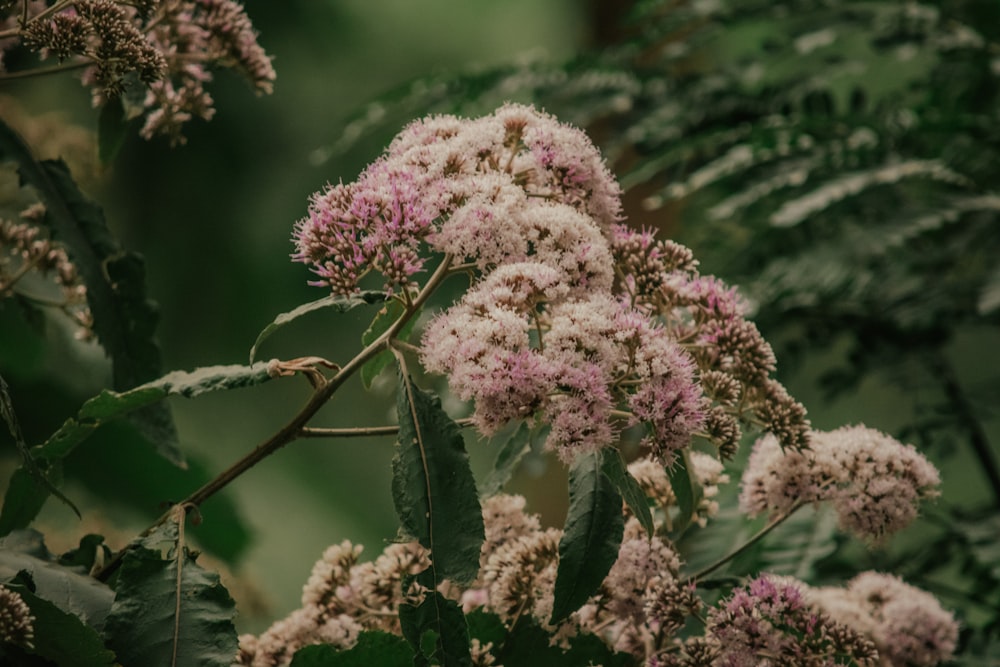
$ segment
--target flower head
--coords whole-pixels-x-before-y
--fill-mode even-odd
[[[743,510],[753,515],[765,512],[780,514],[800,503],[828,500],[832,502],[842,528],[867,539],[878,540],[905,527],[917,516],[919,500],[936,497],[940,476],[932,464],[911,445],[905,445],[882,433],[859,425],[846,427],[827,433],[813,432],[811,448],[799,451],[783,451],[774,436],[766,436],[756,443],[743,475],[740,503]]]

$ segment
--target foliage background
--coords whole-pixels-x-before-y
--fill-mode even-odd
[[[291,225],[305,212],[307,197],[329,180],[351,180],[400,127],[385,106],[364,107],[369,100],[394,87],[415,110],[471,108],[497,94],[532,99],[525,87],[489,88],[489,76],[467,78],[461,96],[441,108],[434,87],[453,73],[535,58],[557,63],[616,38],[613,2],[574,3],[569,0],[435,2],[255,2],[245,3],[280,74],[274,96],[255,99],[236,77],[220,76],[213,91],[219,111],[214,122],[191,126],[188,145],[180,150],[130,137],[113,167],[90,184],[125,246],[146,255],[150,295],[161,304],[159,336],[167,370],[243,361],[256,333],[278,313],[321,295],[306,285],[307,271],[289,262]],[[267,609],[242,604],[241,630],[254,630],[298,605],[299,589],[323,547],[346,538],[366,544],[371,555],[394,534],[396,522],[388,491],[389,440],[298,442],[240,480],[224,499],[205,504],[205,548],[236,563],[243,579],[258,590]],[[215,473],[283,423],[306,397],[281,383],[173,404],[185,452],[192,460],[192,472],[183,473],[133,443],[126,428],[104,428],[69,461],[70,495],[95,494],[84,506],[106,508],[115,525],[141,527],[160,512],[159,502],[180,497],[199,483],[195,477]],[[790,327],[773,318],[762,322],[765,335],[778,337],[779,374],[822,429],[856,422],[895,433],[937,415],[939,400],[907,363],[893,365],[902,348],[873,349],[878,363],[858,359],[849,335]],[[970,533],[943,529],[953,508],[979,509],[994,503],[988,483],[959,431],[946,429],[923,444],[943,470],[945,500],[887,552],[870,552],[847,542],[835,554],[828,534],[819,545],[792,548],[822,534],[809,530],[811,516],[773,537],[794,559],[809,553],[808,567],[830,576],[871,567],[891,567],[936,539],[926,557],[949,563],[950,572],[935,579],[945,605],[965,605],[979,616],[995,599],[972,601],[946,591],[970,583],[956,573],[997,551],[988,532],[976,555],[962,542]],[[0,360],[29,442],[41,441],[84,400],[106,384],[108,370],[98,350],[77,346],[52,322],[40,338],[9,307],[0,312],[4,337]],[[706,271],[737,282],[759,278],[760,252],[775,240],[754,226],[701,225],[697,204],[647,211],[639,187],[625,203],[631,218],[661,227],[693,246]],[[995,320],[960,327],[947,346],[948,357],[971,396],[988,443],[1000,442],[1000,423],[988,409],[995,402],[998,338]],[[354,329],[321,314],[287,329],[266,344],[262,357],[319,355],[338,360],[355,347],[368,313],[357,315]],[[97,125],[83,90],[69,78],[6,87],[33,111],[67,108],[83,126]],[[565,484],[548,483],[562,472],[555,465],[515,481],[550,524],[561,525]],[[323,414],[329,426],[385,423],[388,411],[361,392],[343,392]],[[774,18],[734,32],[728,44],[736,54],[787,27]],[[858,270],[850,245],[828,236],[815,243],[834,252],[827,269]],[[905,89],[905,70],[890,68],[868,74],[864,84],[874,90]],[[332,150],[361,108],[372,129],[343,153]],[[72,518],[63,506],[50,502],[44,520],[65,524]],[[548,95],[551,111],[573,113],[571,98]],[[959,265],[919,266],[924,281]],[[706,196],[716,202],[737,186],[723,181]],[[996,514],[979,514],[974,521],[1000,529]],[[940,313],[918,297],[913,309]],[[976,3],[950,3],[950,9],[971,11]],[[489,458],[485,447],[472,446],[472,457]],[[862,379],[844,383],[843,367]],[[791,277],[806,276],[819,265],[810,264]],[[831,394],[831,376],[847,390]],[[995,573],[984,591],[996,596]],[[780,553],[755,555],[779,563]],[[821,353],[800,354],[804,344]]]

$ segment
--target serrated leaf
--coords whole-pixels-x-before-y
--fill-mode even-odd
[[[488,497],[500,492],[511,478],[522,460],[530,450],[529,446],[531,441],[531,428],[526,422],[522,422],[512,435],[505,441],[498,452],[493,468],[482,485],[480,492],[481,497]]]
[[[289,667],[412,667],[414,658],[414,653],[405,638],[383,631],[364,631],[359,634],[356,645],[349,649],[338,649],[330,645],[314,645],[301,648],[293,656]]]
[[[446,598],[434,589],[435,579],[433,572],[426,571],[417,577],[418,582],[430,587],[419,605],[399,604],[398,613],[402,633],[415,654],[412,663],[415,667],[423,667],[437,663],[445,667],[471,667],[470,641],[467,624],[463,612],[456,602]]]
[[[105,585],[70,568],[19,550],[13,550],[7,545],[15,544],[18,538],[16,534],[0,542],[0,582],[11,582],[22,572],[28,573],[34,583],[34,593],[40,598],[47,600],[64,611],[73,614],[98,631],[103,630],[115,594]],[[30,534],[35,531],[24,531]]]
[[[15,160],[23,183],[33,186],[46,207],[46,221],[56,239],[65,244],[87,289],[87,297],[94,320],[94,330],[100,343],[112,358],[114,387],[119,390],[131,388],[160,374],[160,353],[152,337],[157,316],[154,304],[146,299],[143,262],[138,255],[125,253],[108,228],[101,208],[80,192],[65,164],[60,161],[37,161],[24,141],[0,120],[0,159]]]
[[[679,514],[673,523],[674,532],[678,534],[682,533],[690,523],[693,517],[695,509],[700,501],[702,491],[700,485],[694,476],[693,466],[691,464],[689,451],[685,448],[677,458],[673,466],[667,469],[668,478],[678,504]]]
[[[559,561],[555,586],[551,623],[556,624],[581,607],[591,595],[597,591],[616,559],[623,538],[624,522],[622,510],[622,498],[618,493],[613,482],[604,471],[604,453],[598,452],[578,457],[569,470],[569,507],[563,535],[559,544]]]
[[[265,367],[254,368],[236,365],[202,367],[190,372],[178,371],[172,372],[158,379],[124,392],[118,392],[106,390],[85,402],[75,417],[66,421],[63,426],[44,443],[33,450],[37,458],[50,461],[63,459],[79,444],[102,425],[136,410],[153,404],[171,395],[178,395],[191,398],[210,392],[246,387],[266,382],[270,378]]]
[[[607,452],[604,456],[603,472],[611,479],[619,493],[645,530],[648,536],[652,537],[655,529],[648,499],[638,482],[629,472],[620,452],[616,450]]]
[[[346,312],[360,306],[368,305],[384,301],[388,297],[384,292],[372,291],[366,291],[350,296],[343,296],[334,294],[299,306],[290,311],[280,314],[260,332],[250,350],[248,363],[253,364],[258,350],[263,341],[269,337],[280,328],[303,316],[316,311],[330,308],[336,312]]]
[[[440,399],[416,386],[401,367],[398,376],[397,407],[399,430],[396,449],[392,462],[392,489],[394,504],[404,531],[430,550],[436,582],[446,579],[462,584],[470,584],[478,575],[480,551],[485,534],[480,503],[460,429],[442,409]]]
[[[367,346],[374,342],[394,324],[405,312],[405,307],[397,300],[393,299],[387,302],[379,311],[366,331],[362,334],[362,345]],[[370,388],[375,378],[391,363],[393,356],[390,350],[384,350],[363,365],[360,374],[363,385],[366,389]],[[416,322],[418,316],[414,314],[401,329],[397,337],[401,340],[406,341]]]
[[[114,653],[106,648],[98,630],[88,625],[76,615],[65,610],[19,585],[10,585],[11,590],[17,592],[29,608],[34,619],[33,626],[34,631],[33,648],[28,653],[42,657],[57,665],[71,665],[75,667],[108,667],[118,664]]]
[[[172,665],[218,667],[231,667],[238,648],[237,634],[233,622],[235,611],[234,602],[215,574],[200,567],[184,548],[178,557],[162,558],[159,551],[140,546],[130,550],[124,558],[118,575],[116,595],[106,626],[108,645],[115,650],[120,662],[125,665]],[[174,659],[176,630],[176,662]],[[179,614],[175,614],[179,602]]]
[[[113,161],[123,146],[128,130],[128,126],[122,101],[120,97],[113,97],[105,102],[100,111],[98,122],[98,153],[101,164],[108,165]]]

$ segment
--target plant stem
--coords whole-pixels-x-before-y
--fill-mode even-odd
[[[299,437],[304,438],[343,438],[379,436],[396,434],[399,429],[398,425],[387,425],[383,426],[340,428],[317,428],[303,427],[300,432]],[[472,419],[466,418],[454,420],[460,426],[468,426],[472,424]]]
[[[0,83],[11,80],[23,79],[61,73],[81,69],[94,64],[89,61],[69,61],[64,63],[43,67],[34,68],[8,73],[4,73],[0,74]]]
[[[696,581],[703,578],[732,560],[744,552],[763,538],[793,514],[805,504],[801,501],[798,501],[784,513],[776,517],[770,521],[759,531],[747,541],[732,552],[694,574],[689,579]]]
[[[388,346],[389,342],[428,300],[430,296],[447,275],[452,256],[446,255],[434,273],[409,307],[393,325],[346,364],[331,378],[318,386],[302,409],[281,429],[234,464],[179,503],[184,506],[199,506],[258,463],[285,445],[303,436],[305,425],[330,399],[339,388],[368,361]],[[105,581],[120,565],[129,545],[114,555],[95,576],[99,580]],[[139,539],[147,536],[171,517],[172,510],[165,513],[139,535]]]

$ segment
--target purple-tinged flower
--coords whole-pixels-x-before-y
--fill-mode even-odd
[[[917,515],[919,501],[938,495],[939,475],[931,463],[910,445],[905,445],[882,433],[859,425],[841,428],[828,433],[812,432],[810,449],[783,451],[777,439],[770,435],[757,440],[741,481],[740,507],[752,516],[765,512],[776,514],[785,513],[796,504],[830,500],[836,512],[841,528],[867,539],[879,540],[907,526]]]
[[[335,293],[348,294],[359,290],[359,282],[368,272],[376,271],[384,276],[386,290],[410,287],[412,276],[422,270],[426,258],[418,254],[419,243],[432,231],[431,225],[441,212],[427,203],[428,199],[408,172],[395,170],[383,161],[377,161],[368,167],[354,184],[330,186],[312,197],[308,215],[297,223],[293,235],[297,249],[293,260],[312,265],[313,271],[323,279],[313,284],[328,285]]]
[[[812,610],[797,583],[764,575],[753,580],[746,586],[736,590],[709,613],[707,631],[720,647],[714,665],[729,667],[831,667],[842,663],[838,659],[850,659],[861,665],[874,665],[877,655],[872,644],[859,634]]]

